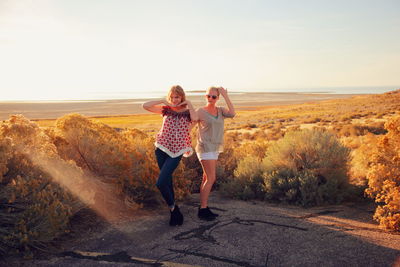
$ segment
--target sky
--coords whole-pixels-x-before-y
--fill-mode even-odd
[[[110,93],[125,92],[143,93],[153,91],[167,91],[173,84],[180,84],[187,90],[203,90],[212,85],[222,86],[238,91],[258,91],[266,89],[308,88],[374,86],[400,87],[400,0],[301,0],[196,0],[107,0],[0,0],[0,100],[77,98],[100,92]]]

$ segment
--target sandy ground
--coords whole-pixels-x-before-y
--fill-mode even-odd
[[[29,119],[54,119],[70,113],[78,113],[87,116],[99,116],[122,115],[148,113],[142,109],[141,104],[150,99],[125,99],[122,100],[86,101],[50,102],[41,101],[33,102],[0,102],[0,120],[4,120],[8,119],[10,115],[17,114],[22,114]],[[241,94],[232,94],[229,96],[238,110],[248,109],[259,106],[267,106],[297,104],[332,99],[349,98],[355,95],[347,94],[317,94],[289,93],[245,93]],[[200,107],[205,104],[204,96],[192,96],[187,98],[191,100],[195,107]],[[221,99],[219,105],[225,105],[224,100]]]
[[[161,208],[147,215],[138,217],[132,221],[110,226],[91,234],[85,234],[75,242],[63,248],[61,252],[44,259],[28,260],[16,260],[7,262],[8,266],[173,266],[245,266],[249,267],[278,266],[400,266],[400,234],[381,230],[372,219],[374,208],[371,204],[348,203],[340,205],[322,206],[307,209],[295,206],[270,204],[258,201],[241,201],[223,198],[217,193],[212,193],[210,201],[211,208],[220,215],[217,220],[209,222],[200,221],[197,216],[199,194],[194,194],[180,206],[185,218],[183,226],[173,227],[168,226],[168,210]]]

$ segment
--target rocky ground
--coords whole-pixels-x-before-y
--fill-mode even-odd
[[[209,222],[200,221],[197,217],[198,195],[194,195],[180,206],[185,218],[183,226],[173,227],[168,226],[168,210],[160,209],[138,217],[128,222],[108,226],[94,234],[82,233],[82,237],[71,243],[61,252],[45,258],[30,260],[15,260],[4,263],[8,266],[177,266],[245,266],[249,267],[264,266],[400,266],[400,234],[383,231],[372,221],[373,207],[369,204],[350,204],[317,207],[306,209],[294,206],[269,204],[262,202],[248,202],[226,199],[213,192],[210,207],[220,215],[217,220]]]

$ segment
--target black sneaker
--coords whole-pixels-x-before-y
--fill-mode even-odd
[[[199,208],[198,213],[198,217],[202,220],[210,221],[214,220],[217,216],[219,216],[218,214],[211,212],[211,210],[207,207],[205,208]]]
[[[182,225],[184,219],[182,213],[180,211],[178,206],[176,204],[173,211],[170,211],[171,215],[170,218],[169,225],[172,226]]]

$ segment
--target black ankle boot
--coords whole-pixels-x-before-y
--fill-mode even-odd
[[[176,205],[175,204],[174,210],[169,212],[171,213],[169,225],[172,226],[182,225],[183,223],[183,216],[179,209],[180,208]]]
[[[220,215],[218,214],[213,212],[208,208],[210,207],[205,208],[209,210],[207,211],[213,216],[217,217]]]
[[[204,208],[200,208],[200,206],[198,212],[198,217],[202,220],[210,221],[214,220],[217,216],[219,216],[218,214],[211,212],[211,211],[208,207]]]

